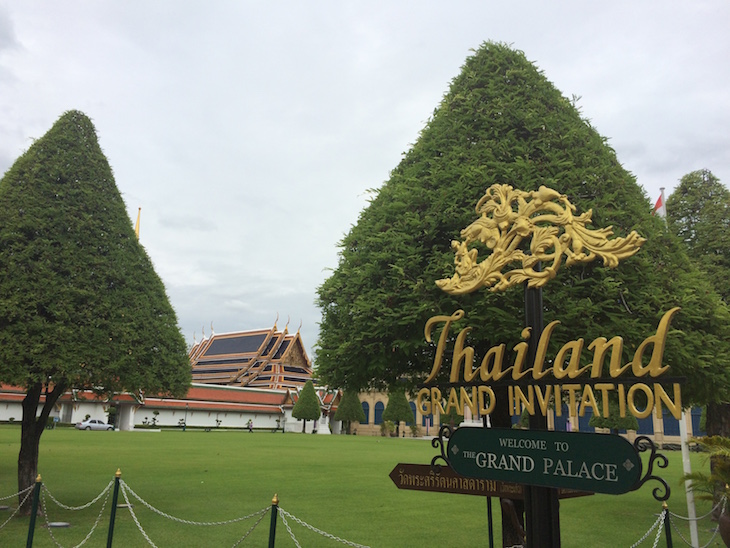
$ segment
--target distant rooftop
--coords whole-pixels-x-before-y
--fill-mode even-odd
[[[294,334],[289,334],[287,328],[280,332],[275,323],[272,328],[240,332],[213,334],[194,344],[189,353],[192,369],[193,382],[197,383],[277,389],[300,388],[312,375],[311,362],[306,353],[299,331]]]

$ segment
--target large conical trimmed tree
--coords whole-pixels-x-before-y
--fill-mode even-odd
[[[580,213],[593,209],[593,228],[612,226],[617,237],[636,229],[647,240],[640,252],[611,271],[598,262],[561,271],[544,289],[545,321],[560,320],[548,351],[553,355],[566,341],[581,337],[588,341],[600,336],[623,336],[626,363],[642,340],[654,332],[662,315],[675,305],[683,308],[673,321],[665,355],[673,376],[687,377],[682,396],[685,404],[722,401],[730,391],[729,312],[702,274],[690,262],[681,245],[650,212],[649,200],[633,176],[622,167],[612,149],[571,103],[521,53],[501,44],[485,43],[469,59],[414,144],[341,242],[339,266],[317,291],[322,318],[317,349],[318,376],[328,384],[350,388],[385,387],[404,377],[416,385],[424,379],[433,361],[433,350],[424,343],[423,328],[428,317],[464,309],[468,316],[459,326],[473,326],[469,342],[480,357],[492,344],[503,343],[510,349],[518,342],[524,319],[523,292],[519,289],[497,294],[481,291],[462,296],[451,296],[438,289],[433,281],[452,276],[454,256],[449,244],[476,218],[473,206],[491,184],[506,183],[522,190],[534,190],[544,184],[566,194]]]
[[[476,218],[474,207],[487,188],[498,182],[529,192],[545,185],[567,195],[580,213],[593,209],[593,228],[612,226],[617,237],[635,230],[647,240],[640,252],[611,271],[598,262],[561,271],[544,290],[544,321],[561,320],[547,351],[552,357],[567,340],[620,336],[624,339],[624,364],[644,338],[654,333],[661,316],[673,306],[683,307],[673,321],[664,356],[673,376],[685,377],[683,404],[726,400],[730,392],[730,314],[705,277],[692,265],[680,243],[650,211],[648,199],[632,175],[623,168],[604,139],[522,53],[501,44],[485,43],[469,58],[416,141],[341,242],[339,266],[317,291],[322,318],[316,352],[319,378],[330,385],[351,389],[384,388],[402,379],[418,386],[430,371],[435,349],[424,344],[424,325],[431,316],[465,310],[468,316],[452,329],[453,334],[466,325],[473,327],[468,343],[480,357],[496,343],[513,349],[524,325],[524,292],[516,288],[500,294],[481,291],[457,297],[442,292],[433,282],[453,275],[454,254],[449,244]],[[494,426],[510,427],[507,406],[500,403],[491,418]],[[510,523],[503,521],[503,540],[508,546],[522,541]],[[497,402],[507,401],[498,391]]]
[[[0,281],[0,381],[27,389],[23,404],[21,443],[18,464],[18,480],[20,491],[33,484],[36,479],[39,441],[49,415],[58,398],[68,389],[91,389],[110,393],[127,391],[184,395],[190,383],[191,372],[184,340],[163,285],[143,247],[138,242],[109,165],[99,145],[93,123],[79,111],[66,112],[43,137],[35,141],[0,180]]]

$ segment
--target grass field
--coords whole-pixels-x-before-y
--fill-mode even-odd
[[[60,428],[42,434],[39,471],[50,494],[66,506],[84,506],[105,488],[119,467],[125,483],[148,503],[170,515],[190,521],[222,521],[244,516],[271,506],[272,495],[278,494],[282,509],[317,528],[348,541],[375,547],[488,546],[486,501],[483,497],[398,490],[387,476],[398,462],[428,463],[436,453],[428,440],[371,437],[257,433],[236,431],[86,432]],[[652,498],[653,481],[638,491],[618,496],[597,495],[561,501],[561,535],[563,547],[628,547],[638,541],[655,521],[662,505]],[[171,521],[136,503],[133,508],[145,532],[157,546],[233,546],[251,527],[256,519],[223,526],[197,526]],[[102,502],[82,511],[63,510],[46,497],[49,521],[71,522],[71,527],[51,529],[60,546],[75,546],[85,538],[100,512]],[[16,468],[20,430],[18,426],[0,426],[0,498],[17,492]],[[687,516],[684,489],[680,486],[681,454],[669,451],[670,468],[655,472],[665,477],[672,488],[669,510]],[[148,545],[126,508],[118,510],[113,546],[132,547]],[[29,518],[16,518],[0,529],[0,547],[25,546]],[[290,521],[290,525],[301,547],[342,546],[338,542],[323,537]],[[267,546],[270,518],[268,513],[241,546]],[[95,531],[85,546],[106,546],[111,498]],[[56,546],[41,516],[36,526],[34,547]],[[277,526],[276,547],[296,546],[280,519]],[[498,500],[493,500],[496,546],[501,546]],[[710,539],[713,524],[706,520],[700,526],[702,546]],[[708,467],[701,455],[693,454],[693,471]],[[685,523],[675,520],[684,537],[690,539]],[[710,508],[705,501],[698,506],[700,516]],[[0,525],[12,513],[0,510]],[[675,546],[685,545],[674,531]],[[654,534],[640,546],[652,546]],[[0,503],[17,506],[14,498]],[[712,545],[721,546],[719,536]],[[663,536],[658,546],[666,546]]]

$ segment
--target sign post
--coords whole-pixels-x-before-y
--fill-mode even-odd
[[[559,502],[555,490],[545,487],[527,486],[525,492],[525,531],[529,544],[534,548],[550,547],[557,548],[561,546],[559,511]],[[537,344],[544,330],[542,287],[531,288],[525,283],[525,326],[533,331],[528,344],[528,363],[534,363],[537,352]],[[537,413],[529,417],[529,430],[539,430],[544,431],[548,429],[547,418],[544,414]],[[534,268],[536,272],[542,271],[539,261]]]

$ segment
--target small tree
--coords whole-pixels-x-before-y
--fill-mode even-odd
[[[343,394],[334,417],[335,420],[342,421],[346,434],[350,434],[351,422],[363,422],[367,419],[356,391],[346,390]]]
[[[310,379],[305,384],[300,393],[297,401],[291,413],[295,418],[303,420],[303,428],[302,432],[304,433],[306,429],[306,420],[318,420],[321,415],[320,401],[314,389],[313,383]]]
[[[447,424],[453,427],[459,425],[464,420],[464,416],[459,414],[456,408],[452,406],[449,409],[448,413],[443,414],[440,418],[441,424]]]
[[[608,416],[603,416],[593,415],[589,421],[589,425],[595,428],[606,428],[610,429],[611,433],[616,434],[621,430],[638,430],[639,426],[638,421],[635,416],[628,414],[624,417],[620,417],[620,410],[618,402],[609,399],[609,411]]]
[[[415,419],[414,413],[408,402],[403,389],[397,388],[392,388],[389,392],[389,401],[383,413],[383,420],[388,421],[392,421],[396,427],[396,431],[399,435],[399,430],[400,422],[413,423]]]

